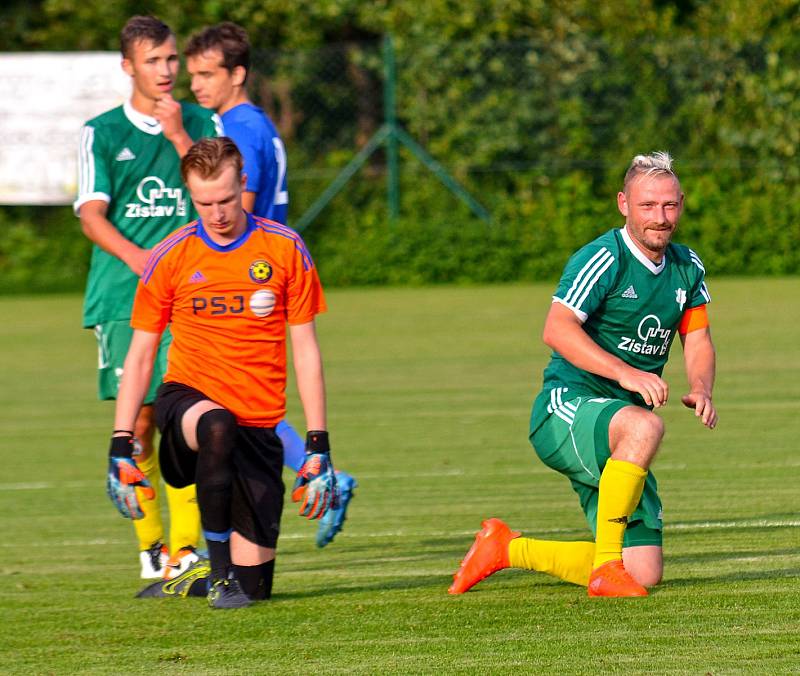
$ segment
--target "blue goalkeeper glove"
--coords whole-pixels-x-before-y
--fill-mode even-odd
[[[136,492],[137,485],[141,490],[143,498],[150,500],[155,497],[155,491],[147,478],[137,465],[133,458],[134,442],[132,435],[121,437],[112,437],[109,452],[109,464],[106,489],[109,497],[123,517],[137,520],[144,517]]]
[[[299,514],[310,519],[317,519],[322,517],[328,509],[337,507],[339,502],[339,493],[334,470],[330,455],[328,436],[327,432],[321,431],[314,431],[307,434],[306,443],[306,458],[297,475],[292,492],[292,501],[297,502],[302,501]]]

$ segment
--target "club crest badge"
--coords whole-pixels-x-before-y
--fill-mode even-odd
[[[682,311],[687,299],[687,294],[685,290],[679,287],[676,291],[676,301],[679,306],[679,309]]]
[[[265,260],[257,260],[252,263],[249,268],[249,275],[252,281],[261,284],[268,282],[271,279],[273,272],[271,265]]]

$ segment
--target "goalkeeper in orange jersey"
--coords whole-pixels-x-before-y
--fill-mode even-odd
[[[267,114],[251,102],[246,91],[251,59],[251,47],[246,30],[230,22],[224,22],[195,33],[189,40],[184,51],[191,80],[191,88],[201,106],[212,109],[220,116],[226,135],[234,141],[242,154],[247,183],[243,193],[243,207],[249,213],[288,225],[287,153],[274,124]],[[342,529],[358,482],[349,474],[338,468],[336,473],[340,494],[340,506],[328,510],[318,523],[316,542],[320,548],[329,544]],[[285,419],[276,428],[284,447],[284,464],[296,472],[305,461],[304,441]]]
[[[662,507],[655,478],[649,470],[665,432],[662,419],[651,410],[666,404],[670,388],[661,377],[673,339],[679,335],[690,389],[681,400],[707,428],[715,428],[718,417],[712,399],[716,359],[705,308],[710,298],[704,279],[706,272],[698,255],[688,247],[670,242],[683,209],[684,197],[669,154],[660,152],[634,157],[616,201],[626,225],[611,230],[578,250],[568,261],[546,319],[543,338],[554,353],[544,373],[544,386],[533,406],[529,437],[540,460],[569,478],[595,536],[595,542],[561,542],[522,537],[497,518],[486,520],[455,576],[450,593],[462,593],[487,576],[509,566],[545,572],[588,588],[589,596],[647,596],[646,587],[657,584],[662,576]]]
[[[281,475],[283,449],[275,427],[285,416],[286,326],[291,340],[295,374],[307,424],[306,461],[298,473],[292,497],[302,503],[300,514],[317,519],[338,499],[336,480],[330,457],[322,360],[313,320],[326,307],[316,268],[303,240],[287,226],[248,214],[241,207],[245,181],[241,153],[228,137],[203,139],[191,147],[181,162],[181,172],[200,218],[177,230],[154,248],[138,286],[131,323],[134,332],[117,401],[115,429],[111,440],[108,485],[109,494],[123,515],[135,517],[139,499],[147,499],[148,485],[132,457],[133,423],[149,382],[160,336],[169,323],[173,337],[165,378],[155,401],[156,420],[161,432],[160,461],[163,478],[174,487],[196,484],[203,531],[209,548],[210,570],[207,597],[212,608],[237,608],[270,596],[284,491]],[[189,594],[208,573],[208,565],[201,561],[180,578],[162,584],[181,595]]]

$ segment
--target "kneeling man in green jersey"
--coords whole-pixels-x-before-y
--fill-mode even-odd
[[[664,434],[664,421],[651,410],[666,405],[670,389],[661,376],[676,333],[682,341],[689,391],[680,399],[709,430],[717,426],[717,414],[711,397],[715,374],[715,354],[705,308],[710,298],[704,279],[705,270],[699,256],[688,247],[670,242],[683,210],[684,196],[670,156],[663,151],[634,157],[616,201],[625,220],[624,227],[611,230],[578,250],[567,262],[544,325],[543,340],[554,352],[544,373],[544,387],[533,404],[529,437],[540,460],[569,479],[596,539],[592,542],[563,542],[524,538],[497,518],[487,519],[448,589],[453,594],[461,594],[486,577],[508,566],[544,572],[588,588],[588,596],[641,597],[662,578],[662,509],[655,478],[649,470]]]

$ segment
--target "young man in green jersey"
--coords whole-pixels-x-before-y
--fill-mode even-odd
[[[698,256],[686,246],[670,243],[683,209],[684,197],[669,154],[659,152],[634,157],[617,198],[618,208],[626,220],[623,228],[611,230],[576,252],[567,263],[545,323],[543,340],[554,352],[544,374],[544,388],[534,402],[529,437],[540,460],[569,478],[595,536],[595,542],[557,542],[522,537],[498,519],[487,519],[456,574],[449,593],[463,593],[484,578],[506,566],[542,571],[588,588],[589,596],[647,596],[647,587],[657,584],[662,578],[662,512],[655,479],[649,469],[665,431],[662,419],[651,410],[666,405],[670,388],[661,376],[676,332],[681,339],[690,391],[680,399],[709,430],[718,424],[712,394],[715,375],[715,355],[705,308],[710,299],[704,280],[704,268]]]
[[[129,101],[87,122],[82,129],[79,153],[79,193],[73,206],[86,236],[94,243],[84,305],[83,326],[95,330],[99,349],[99,398],[115,400],[132,332],[129,323],[135,290],[151,248],[178,227],[197,217],[180,176],[179,161],[196,139],[222,133],[217,116],[194,104],[178,102],[171,95],[180,65],[174,33],[163,22],[152,16],[133,16],[122,29],[120,39],[123,70],[131,77],[132,93]],[[151,578],[176,575],[198,558],[194,552],[199,540],[199,518],[193,486],[179,490],[166,487],[171,517],[170,550],[165,545],[158,498],[159,470],[153,447],[154,426],[152,404],[166,364],[166,352],[170,339],[168,333],[162,342],[150,390],[138,416],[134,432],[140,444],[139,465],[156,491],[149,500],[142,500],[142,512],[134,523],[140,548],[141,578]],[[151,497],[149,490],[142,497]]]

